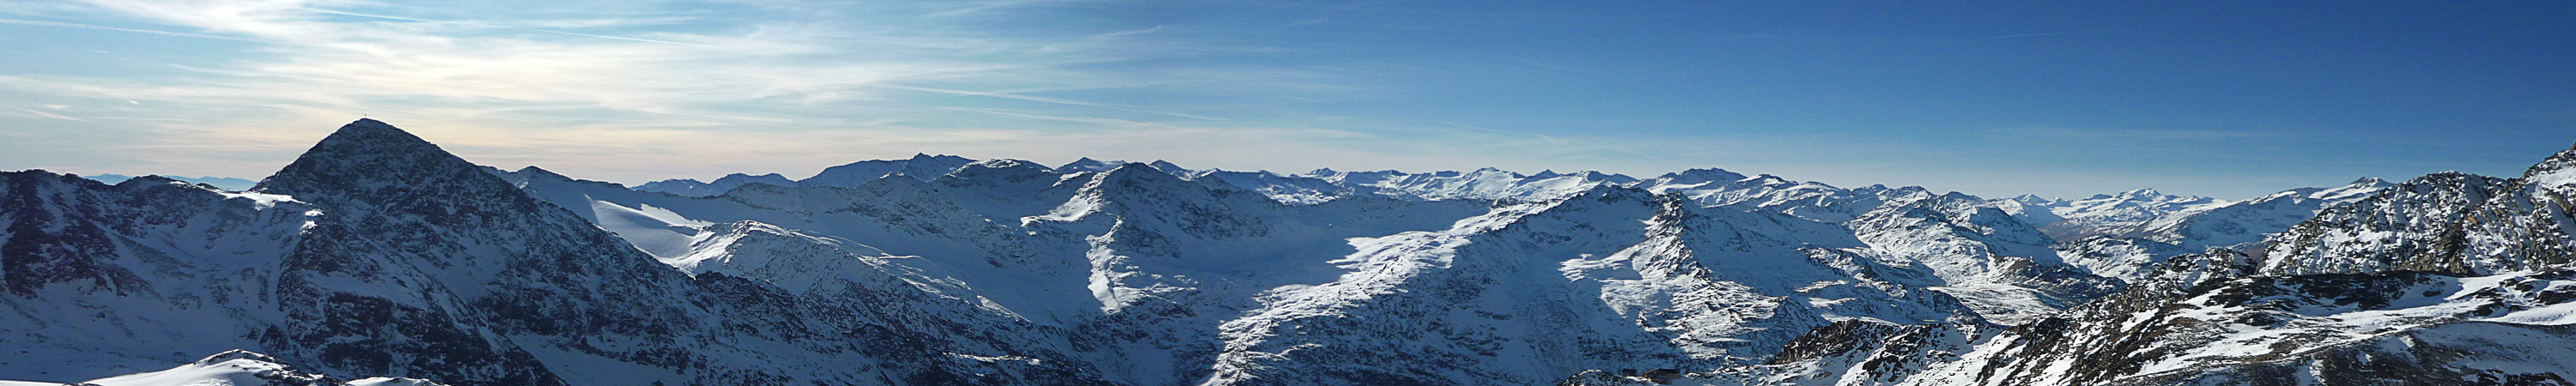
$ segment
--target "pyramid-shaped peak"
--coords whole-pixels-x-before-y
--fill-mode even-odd
[[[387,123],[369,118],[361,118],[343,126],[340,130],[364,129],[377,130],[390,130],[399,132],[401,130]]]
[[[326,146],[339,145],[356,145],[427,148],[436,149],[435,145],[406,131],[381,121],[363,118],[342,126],[316,146],[316,150],[322,149]]]
[[[370,119],[361,119],[343,126],[319,142],[277,173],[260,182],[254,190],[293,195],[320,189],[334,190],[350,188],[363,181],[394,181],[417,184],[464,175],[488,177],[495,182],[501,181],[481,171],[481,167],[466,161],[419,137],[386,123]]]
[[[542,177],[550,179],[567,180],[571,180],[571,178],[555,172],[550,171],[534,165],[530,165],[522,168],[513,173],[534,177]]]

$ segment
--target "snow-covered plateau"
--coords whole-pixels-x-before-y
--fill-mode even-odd
[[[477,165],[381,121],[348,123],[277,173],[242,191],[148,175],[113,183],[39,170],[0,173],[0,379],[0,385],[1628,385],[2563,384],[2576,366],[2576,218],[2576,149],[2554,155],[2515,179],[2444,173],[2397,183],[2371,179],[2235,201],[2135,191],[2065,201],[2032,196],[1992,199],[1912,187],[1842,187],[1706,168],[1643,178],[1603,173],[1316,171],[1298,174],[1185,168],[1168,162],[1078,161],[1064,166],[935,155],[837,165],[807,179],[737,173],[714,181],[665,180],[634,187],[570,177],[533,166],[509,170]]]

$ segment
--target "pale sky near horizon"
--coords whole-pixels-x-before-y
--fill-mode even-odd
[[[367,116],[405,128],[476,162],[510,169],[533,164],[579,178],[624,182],[775,172],[802,178],[831,165],[925,153],[1063,163],[1079,157],[1171,161],[1188,167],[1263,170],[1599,170],[1645,177],[1694,167],[1845,185],[1917,185],[1996,198],[2027,193],[2066,198],[2141,188],[2236,199],[2302,186],[2335,186],[2363,176],[2400,180],[2446,169],[2506,177],[2576,142],[2576,22],[2576,2],[2160,2],[2136,5],[1912,2],[1422,1],[1286,2],[1049,0],[840,2],[803,0],[502,2],[88,0],[0,2],[0,147],[0,170],[262,178],[339,125]]]

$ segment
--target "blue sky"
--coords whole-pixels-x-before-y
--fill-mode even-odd
[[[2576,141],[2576,26],[2572,2],[2386,2],[2077,4],[1860,2],[1476,1],[1300,2],[1036,0],[1032,1],[398,2],[313,0],[212,1],[0,1],[0,145],[0,170],[263,177],[338,125],[365,115],[400,125],[477,162],[506,167],[535,164],[578,177],[626,182],[744,172],[805,176],[830,165],[924,152],[1060,163],[1082,156],[1247,170],[1404,169],[1602,170],[1642,176],[1705,166],[1846,185],[1917,185],[1995,197],[2026,193],[2067,197],[2140,188],[2234,198],[2371,176],[2400,179],[2447,169],[2506,176]]]

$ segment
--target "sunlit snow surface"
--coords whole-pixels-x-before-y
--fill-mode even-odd
[[[443,386],[438,383],[426,380],[388,377],[370,377],[343,382],[326,376],[302,371],[290,365],[278,363],[277,359],[248,351],[234,350],[165,370],[123,375],[71,383],[83,386]],[[0,386],[65,386],[63,383],[16,381],[0,381]]]

